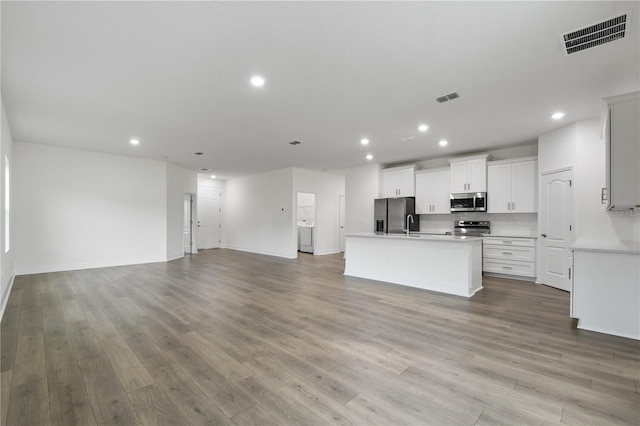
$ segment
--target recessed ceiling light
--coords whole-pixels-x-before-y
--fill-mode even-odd
[[[251,84],[255,87],[262,87],[265,83],[265,79],[261,76],[256,75],[256,76],[251,77],[251,81],[250,79]]]
[[[131,139],[130,142],[130,144],[135,145],[139,145],[140,141],[137,139]]]
[[[216,176],[214,175],[209,176],[212,178],[210,179],[216,179]]]
[[[444,140],[440,140],[439,143],[439,145],[444,147],[445,146],[448,144],[448,141]]]
[[[212,170],[209,168],[200,168],[199,170],[203,172],[207,172]]]
[[[555,112],[551,117],[552,119],[557,120],[558,120],[564,117],[565,114],[562,112]]]
[[[373,155],[371,154],[367,154],[366,157],[367,160],[371,160],[373,159]]]
[[[368,145],[370,141],[368,140],[370,139],[364,138],[362,139],[361,139],[360,143],[363,145]]]
[[[425,124],[423,124],[419,126],[418,129],[421,132],[426,132],[428,130],[428,126]]]

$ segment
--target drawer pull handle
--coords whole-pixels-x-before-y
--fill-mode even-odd
[[[503,269],[510,270],[513,268],[508,266],[503,266]]]
[[[510,252],[503,252],[504,255],[511,255],[514,253]]]
[[[512,244],[512,241],[503,241],[503,244]]]

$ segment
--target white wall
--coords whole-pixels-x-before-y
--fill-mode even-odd
[[[299,192],[314,193],[315,197],[314,240],[314,255],[321,255],[339,252],[339,195],[345,195],[345,177],[339,175],[299,168],[293,168],[293,193]],[[297,232],[294,221],[294,232]]]
[[[167,165],[167,258],[169,260],[179,258],[184,256],[184,242],[183,238],[184,214],[184,206],[183,202],[185,194],[193,194],[193,214],[192,216],[195,220],[197,209],[197,173],[168,164]],[[192,244],[191,253],[197,253],[196,242],[196,220],[192,226]]]
[[[297,254],[297,241],[295,225],[295,199],[293,191],[293,169],[289,168],[266,173],[227,180],[225,184],[225,207],[223,211],[223,238],[224,244],[227,248],[288,258],[295,258]]]
[[[369,233],[374,232],[374,199],[380,198],[381,181],[380,164],[370,164],[368,165],[355,167],[346,169],[345,178],[345,233]]]
[[[161,162],[29,143],[14,142],[13,192],[14,208],[13,233],[15,272],[21,274],[164,261],[167,257],[167,165]]]
[[[8,252],[5,243],[5,235],[10,229],[5,229],[5,156],[8,160],[11,175],[9,180],[12,187],[15,174],[12,152],[13,141],[3,102],[1,102],[1,114],[0,173],[0,254],[1,261],[0,266],[0,320],[2,317],[10,292],[13,281],[14,273],[13,258],[14,246],[13,241],[15,240],[12,231],[9,235],[10,241]],[[9,218],[13,223],[14,213],[13,202],[15,198],[10,190],[10,213]]]
[[[640,241],[639,225],[640,215],[632,212],[608,212],[600,200],[601,189],[606,186],[605,167],[605,140],[601,138],[599,118],[575,123],[539,137],[539,172],[552,170],[568,166],[573,166],[575,214],[575,242],[581,244],[614,244],[620,241]]]

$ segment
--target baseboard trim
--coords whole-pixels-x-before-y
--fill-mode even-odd
[[[295,254],[296,255],[284,254],[282,253],[268,252],[257,250],[252,249],[235,247],[231,246],[226,246],[225,248],[227,249],[245,252],[250,253],[259,254],[278,257],[290,259],[296,259],[297,257],[297,250]]]
[[[162,257],[152,257],[154,258],[138,259],[128,259],[117,261],[111,261],[91,262],[53,265],[26,267],[14,267],[15,275],[24,275],[45,273],[99,268],[135,265],[140,264],[166,262],[168,258]]]
[[[12,289],[15,279],[16,274],[12,275],[9,281],[9,284],[6,291],[2,296],[1,306],[0,317],[0,321],[2,320]]]
[[[319,251],[314,252],[314,255],[322,255],[337,254],[341,252],[337,249],[333,250],[329,250]]]

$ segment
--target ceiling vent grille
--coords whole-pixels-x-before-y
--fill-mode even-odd
[[[456,92],[452,92],[452,93],[436,98],[436,99],[439,103],[443,103],[454,99],[459,98],[459,94]]]
[[[623,38],[625,37],[630,23],[630,12],[626,12],[625,14],[603,20],[597,23],[577,29],[565,34],[561,35],[565,52],[568,55],[582,51]]]

